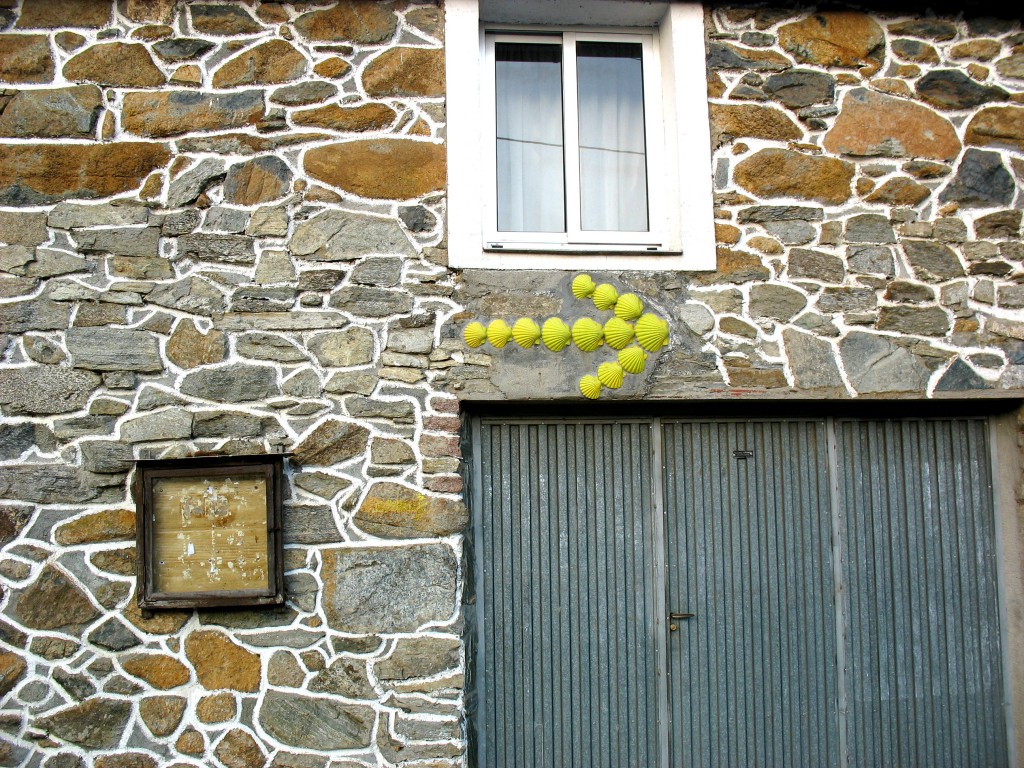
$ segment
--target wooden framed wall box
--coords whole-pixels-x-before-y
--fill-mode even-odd
[[[166,609],[281,605],[284,601],[282,515],[284,454],[230,456],[219,456],[137,461],[133,489],[137,519],[138,567],[138,604],[142,609]]]

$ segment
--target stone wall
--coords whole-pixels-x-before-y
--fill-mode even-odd
[[[615,356],[612,350],[467,347],[461,333],[470,320],[611,317],[569,293],[573,272],[449,271],[445,251],[443,10],[431,2],[174,2],[170,0],[0,0],[0,610],[0,765],[111,768],[160,765],[317,767],[465,764],[462,531],[467,521],[460,470],[460,399],[581,399],[577,380]],[[605,398],[981,396],[1020,389],[1024,372],[1024,294],[1019,181],[1024,175],[1024,42],[1018,22],[828,14],[719,7],[706,15],[719,256],[716,273],[594,273],[671,322],[669,344]],[[285,519],[287,606],[273,610],[140,613],[135,604],[134,512],[128,490],[134,460],[208,452],[234,454],[290,451]]]
[[[706,12],[709,105],[712,128],[718,270],[713,273],[593,273],[593,279],[639,295],[649,309],[671,321],[670,343],[618,389],[603,388],[601,399],[808,396],[814,398],[979,396],[1024,387],[1024,245],[1020,242],[1024,151],[1024,38],[1019,21],[985,18],[918,18],[902,13],[809,12],[774,8],[717,6]],[[489,343],[472,351],[449,373],[451,390],[471,399],[578,397],[580,377],[615,359],[615,350],[550,352],[541,345],[524,351],[511,343],[500,351]],[[571,273],[512,274],[482,270],[465,274],[458,297],[467,307],[460,321],[559,316],[570,322],[585,315],[605,322],[612,314],[570,294]]]
[[[0,581],[0,766],[337,766],[458,764],[464,749],[460,716],[463,666],[457,610],[464,506],[460,498],[458,401],[431,388],[437,331],[456,309],[440,243],[444,188],[442,11],[435,3],[177,3],[160,0],[0,2],[0,409]],[[135,603],[134,511],[127,488],[134,460],[196,453],[258,453],[291,450],[285,518],[287,604],[278,610],[140,613]]]

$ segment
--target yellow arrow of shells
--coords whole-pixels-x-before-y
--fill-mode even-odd
[[[617,361],[601,363],[596,375],[584,375],[579,382],[581,394],[590,399],[599,398],[602,388],[617,389],[623,382],[625,373],[638,374],[643,372],[649,352],[655,352],[667,344],[669,332],[668,322],[652,313],[643,314],[643,302],[633,293],[619,294],[616,288],[609,284],[596,285],[588,274],[580,274],[573,279],[571,289],[578,301],[591,298],[596,308],[603,311],[612,310],[615,316],[603,323],[588,317],[579,319],[571,326],[559,317],[550,317],[541,324],[530,318],[520,318],[510,327],[504,320],[496,319],[486,326],[476,320],[465,327],[463,337],[468,347],[477,348],[488,342],[500,350],[511,340],[524,349],[540,344],[553,352],[560,351],[572,343],[585,352],[594,351],[604,344],[618,351]],[[634,339],[640,346],[629,346]]]

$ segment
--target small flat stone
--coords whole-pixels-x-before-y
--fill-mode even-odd
[[[111,5],[106,2],[95,2],[91,0],[62,0],[58,4],[47,0],[25,0],[17,26],[20,29],[44,28],[53,29],[65,27],[88,28],[100,28],[106,26],[110,19]]]
[[[220,131],[246,127],[257,124],[264,116],[264,104],[262,91],[250,90],[227,93],[211,93],[187,90],[173,90],[154,93],[142,92],[131,92],[124,95],[122,114],[122,126],[125,131],[139,135],[155,137],[166,137],[177,136],[195,131]]]
[[[836,256],[809,249],[799,248],[792,248],[789,253],[788,264],[788,274],[790,278],[806,278],[833,283],[841,283],[846,273],[842,259]]]
[[[46,565],[33,583],[15,597],[13,615],[23,626],[31,629],[64,631],[74,633],[97,618],[99,613],[89,600],[84,591],[61,570],[52,565]]]
[[[861,394],[896,392],[923,392],[927,381],[926,371],[912,354],[885,337],[854,330],[840,342],[840,354],[848,377],[857,392]]]
[[[288,106],[300,106],[324,102],[336,96],[338,92],[337,86],[326,82],[309,80],[304,82],[282,87],[271,92],[269,98],[272,103]]]
[[[1007,106],[1005,107],[988,107],[981,110],[972,117],[966,128],[964,140],[967,145],[1002,147],[1024,152],[1024,107]]]
[[[91,513],[60,525],[55,531],[55,540],[60,544],[67,546],[95,543],[129,540],[135,540],[136,528],[135,511],[126,509],[116,509]]]
[[[375,44],[384,42],[393,36],[397,27],[397,18],[389,7],[370,0],[349,0],[330,9],[313,11],[303,14],[294,20],[294,25],[299,34],[313,42],[348,42],[366,44]]]
[[[215,88],[228,88],[249,85],[263,85],[284,83],[301,78],[309,68],[308,60],[288,42],[280,39],[273,39],[249,49],[226,62],[214,73],[212,83]]]
[[[0,114],[0,136],[22,138],[95,138],[96,126],[102,107],[100,91],[96,86],[77,86],[67,88],[18,91]]]
[[[260,715],[260,724],[272,737],[283,743],[304,749],[319,750],[353,749],[369,747],[372,726],[375,719],[373,710],[369,706],[346,703],[333,698],[269,691],[264,697]]]
[[[36,719],[36,726],[44,732],[87,749],[96,750],[109,750],[117,747],[132,715],[132,706],[131,701],[101,697],[93,697],[76,706]]]
[[[851,11],[823,11],[809,16],[801,21],[783,25],[778,31],[779,41],[783,48],[800,62],[828,67],[857,68],[867,65],[879,66],[884,54],[885,34],[879,25],[867,14]]]
[[[998,153],[969,148],[965,153],[956,174],[939,195],[939,200],[943,202],[956,201],[961,207],[983,207],[1004,206],[1010,203],[1016,191],[1016,183]]]
[[[195,630],[190,633],[185,642],[186,655],[196,671],[200,684],[208,690],[228,689],[244,692],[253,692],[259,689],[262,676],[260,657],[236,644],[221,632],[214,630]]]
[[[464,502],[437,496],[429,496],[409,487],[389,482],[378,482],[372,486],[355,513],[354,520],[357,526],[368,533],[385,538],[420,538],[446,536],[461,531],[469,520]]]
[[[225,202],[246,206],[253,206],[280,199],[290,192],[293,176],[287,164],[279,158],[272,156],[261,156],[233,166],[228,169],[224,185]]]
[[[373,140],[361,140],[316,147],[307,151],[304,162],[306,172],[323,182],[360,196],[377,199],[394,199],[405,200],[443,189],[446,180],[445,147],[428,142],[389,138]]]
[[[156,337],[144,331],[98,327],[94,328],[73,328],[68,330],[66,336],[67,347],[76,367],[99,371],[117,371],[130,370],[142,372],[154,372],[164,370]]]
[[[712,70],[775,71],[780,71],[790,67],[791,63],[786,57],[775,51],[769,50],[747,48],[727,43],[713,42],[708,46],[707,67]]]
[[[836,158],[813,155],[767,147],[740,162],[734,170],[734,179],[745,189],[760,197],[794,197],[834,205],[847,201],[852,193],[850,187],[855,169],[853,164]]]
[[[942,376],[936,386],[936,391],[948,392],[978,390],[989,388],[989,384],[968,364],[962,358],[957,357]]]
[[[830,75],[812,70],[795,69],[769,76],[765,81],[762,87],[766,94],[790,108],[801,108],[816,104],[831,103],[835,96],[835,80]]]
[[[214,753],[218,760],[227,768],[262,768],[266,761],[266,756],[261,746],[250,733],[240,728],[235,728],[228,731],[216,746]]]
[[[196,38],[170,38],[156,43],[152,46],[154,51],[163,61],[172,63],[176,62],[189,61],[200,58],[215,48],[215,44],[210,41]]]
[[[262,32],[264,28],[240,5],[189,4],[192,26],[198,33],[217,36],[247,35]]]
[[[134,88],[158,87],[165,84],[166,78],[153,61],[146,47],[138,43],[111,42],[93,45],[69,60],[63,68],[63,74],[68,80],[91,82],[104,86]]]
[[[375,98],[404,97],[442,97],[445,92],[444,51],[439,49],[396,47],[387,49],[367,64],[362,73],[362,81],[368,95]]]
[[[931,195],[931,189],[907,177],[896,177],[888,180],[881,186],[865,197],[865,201],[894,206],[914,207],[926,199]]]
[[[293,460],[301,466],[331,466],[366,452],[369,441],[369,432],[365,427],[331,418],[323,422],[310,432],[293,450]]]
[[[929,282],[940,282],[958,277],[964,277],[964,269],[956,255],[947,245],[931,240],[924,240],[904,239],[901,243],[916,277]]]
[[[784,322],[791,319],[805,308],[807,304],[807,297],[801,292],[789,287],[779,285],[759,284],[751,287],[750,294],[750,312],[753,317],[764,317],[776,319]]]
[[[52,81],[54,73],[54,64],[47,35],[0,34],[0,82],[11,83],[48,83]]]
[[[241,363],[234,363],[227,365],[197,370],[186,375],[180,385],[180,390],[185,394],[218,402],[246,402],[266,399],[280,394],[276,369],[268,366],[260,366]]]
[[[397,116],[396,112],[385,104],[371,103],[349,107],[345,107],[335,104],[330,104],[294,113],[293,120],[296,125],[310,126],[339,131],[351,132],[374,131],[385,128],[393,124]]]
[[[880,310],[877,326],[879,330],[891,331],[903,334],[933,336],[944,336],[950,331],[950,318],[941,307],[925,307],[883,306]]]
[[[892,40],[890,45],[894,55],[905,61],[926,64],[939,64],[939,56],[934,47],[920,41],[905,39]]]
[[[226,336],[219,331],[211,329],[208,333],[204,334],[199,331],[191,319],[181,320],[167,342],[166,352],[169,360],[180,367],[188,369],[216,363],[225,359],[227,352]]]
[[[1007,100],[1009,96],[1007,91],[997,86],[986,86],[979,83],[960,70],[932,70],[919,79],[915,86],[918,95],[928,103],[941,109],[952,110],[971,109],[990,102]]]
[[[374,670],[378,679],[385,682],[403,681],[412,679],[436,676],[459,668],[461,643],[457,637],[416,637],[400,639],[396,644],[394,650],[390,656],[375,663]]]

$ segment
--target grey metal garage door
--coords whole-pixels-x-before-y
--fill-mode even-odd
[[[473,421],[473,585],[470,598],[471,720],[477,766],[871,766],[1001,766],[1007,763],[991,479],[984,419],[898,420],[477,420]]]

